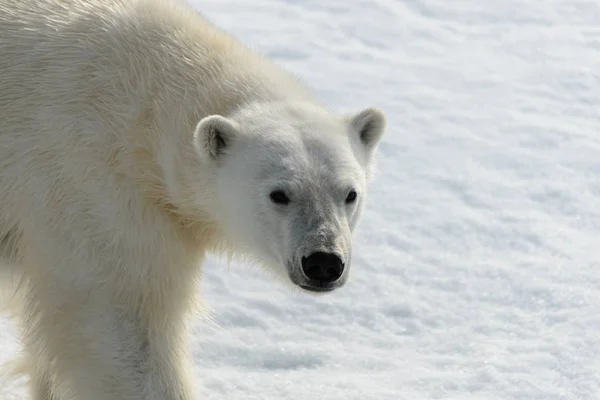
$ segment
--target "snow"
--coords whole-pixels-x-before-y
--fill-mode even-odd
[[[378,170],[370,189],[368,207],[355,238],[352,280],[343,290],[319,297],[288,291],[257,269],[235,264],[231,268],[213,257],[207,265],[202,291],[211,311],[209,317],[195,321],[193,346],[199,399],[318,399],[322,400],[485,399],[600,399],[600,206],[600,7],[594,0],[517,0],[493,1],[459,0],[353,0],[252,0],[196,0],[194,4],[216,23],[300,76],[335,108],[349,111],[376,104],[388,113],[389,129],[377,157]],[[10,357],[17,347],[11,325],[4,321],[0,337],[0,360]]]

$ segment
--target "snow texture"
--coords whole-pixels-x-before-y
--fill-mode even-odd
[[[432,399],[512,399],[600,399],[600,67],[600,6],[593,0],[515,0],[493,1],[463,0],[281,0],[196,0],[194,4],[220,26],[300,76],[336,109],[353,110],[369,105],[381,106],[388,114],[390,128],[381,146],[366,213],[355,238],[353,274],[348,287],[329,295],[317,297],[286,291],[257,269],[210,259],[202,287],[211,315],[195,322],[193,347],[200,399],[264,399],[375,400]],[[17,349],[13,326],[3,321],[0,332],[0,359],[8,359]]]

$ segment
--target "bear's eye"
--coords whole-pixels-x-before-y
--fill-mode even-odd
[[[290,203],[290,200],[283,190],[276,190],[271,192],[269,196],[271,201],[276,204],[281,205],[286,205]]]
[[[357,198],[357,194],[355,190],[351,190],[348,194],[345,201],[347,205],[355,202]]]

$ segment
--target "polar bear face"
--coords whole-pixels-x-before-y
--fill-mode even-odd
[[[213,164],[216,175],[214,192],[217,198],[214,216],[221,226],[230,245],[257,260],[286,281],[312,292],[328,292],[341,286],[347,281],[351,260],[351,235],[359,219],[364,204],[373,153],[382,135],[385,124],[384,113],[375,109],[367,109],[350,116],[338,117],[312,105],[302,104],[263,104],[245,108],[228,117],[212,115],[199,122],[195,134],[195,145],[202,162]]]

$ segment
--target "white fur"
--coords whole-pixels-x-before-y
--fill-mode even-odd
[[[0,239],[1,273],[18,277],[22,304],[18,312],[34,400],[193,399],[190,359],[186,351],[187,318],[192,309],[202,261],[207,250],[248,255],[292,283],[301,284],[300,258],[312,251],[328,248],[350,261],[350,236],[362,209],[373,152],[384,130],[384,115],[372,108],[350,116],[337,116],[328,111],[296,79],[204,20],[194,9],[176,0],[0,0]],[[269,201],[269,192],[276,184],[285,184],[292,198],[289,207],[279,207]],[[356,204],[343,203],[350,187],[359,192]],[[336,287],[348,279],[346,270]]]

